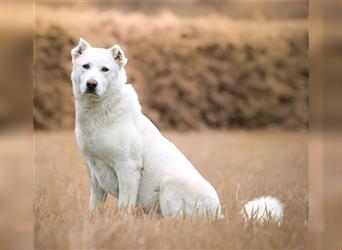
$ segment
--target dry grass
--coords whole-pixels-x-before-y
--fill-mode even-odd
[[[103,213],[96,213],[90,222],[87,218],[89,188],[85,169],[72,132],[36,132],[36,182],[34,211],[35,221],[35,249],[94,248],[116,249],[121,248],[175,248],[182,249],[186,248],[227,249],[237,248],[300,249],[307,248],[308,187],[307,136],[306,132],[252,131],[235,131],[231,132],[213,131],[206,131],[186,133],[166,132],[166,136],[176,143],[200,171],[213,185],[218,191],[221,201],[224,205],[225,219],[220,221],[185,219],[166,219],[154,214],[146,214],[126,215],[117,210],[115,200],[110,198]],[[268,224],[264,225],[244,225],[239,214],[242,204],[253,197],[266,194],[278,196],[285,204],[285,217],[283,225]]]
[[[21,128],[14,130],[0,130],[0,163],[1,161],[0,173],[0,249],[30,249],[33,243],[33,216],[32,212],[33,196],[32,190],[33,186],[33,171],[32,138],[32,134],[30,130]]]

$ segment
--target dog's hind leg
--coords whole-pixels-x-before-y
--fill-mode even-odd
[[[204,217],[208,216],[213,217],[221,217],[220,204],[216,192],[210,187],[207,184],[200,181],[196,181],[190,180],[185,177],[168,177],[164,179],[161,183],[159,201],[160,209],[164,217],[165,216],[175,217],[180,216],[197,216]]]
[[[173,183],[172,182],[172,178],[165,178],[167,179],[162,181],[160,187],[159,202],[160,210],[161,212],[164,217],[176,217],[177,215],[181,215],[184,211],[185,207],[184,209],[185,201],[181,200],[182,196],[178,193],[181,192],[181,191],[179,187]]]

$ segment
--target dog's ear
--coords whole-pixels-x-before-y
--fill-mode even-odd
[[[120,69],[126,65],[128,60],[125,56],[123,51],[120,47],[119,45],[115,45],[110,48],[109,49],[113,57],[114,61],[118,64]]]
[[[83,39],[81,37],[79,43],[75,48],[74,47],[71,51],[72,60],[73,62],[89,48],[91,48],[90,44]]]

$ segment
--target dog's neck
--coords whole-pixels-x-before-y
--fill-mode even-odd
[[[116,120],[120,117],[126,115],[130,115],[134,110],[132,107],[134,104],[131,99],[127,94],[125,90],[125,86],[122,86],[120,89],[116,90],[111,93],[108,93],[101,97],[93,96],[84,96],[80,98],[75,99],[76,117],[76,126],[97,129],[111,125],[115,124]]]

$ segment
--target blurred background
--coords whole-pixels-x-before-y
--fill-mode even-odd
[[[302,129],[308,126],[308,44],[307,1],[291,2],[272,2],[262,3],[219,1],[182,1],[178,2],[162,1],[115,3],[108,1],[99,1],[98,3],[60,4],[54,2],[36,5],[35,50],[36,82],[34,96],[34,126],[38,129],[68,129],[74,127],[74,116],[73,99],[70,84],[71,61],[70,51],[82,37],[95,47],[109,47],[117,42],[124,50],[129,60],[127,67],[128,82],[133,84],[138,93],[144,112],[159,128],[166,129],[186,130],[204,128],[258,128],[275,127],[283,129]]]
[[[33,72],[33,18],[32,5],[21,3],[1,1],[0,6],[0,113],[0,228],[0,249],[30,249],[33,244],[33,217],[32,213],[33,197],[33,166],[34,164],[32,132],[33,108],[32,102],[33,96],[33,84],[32,80]]]

